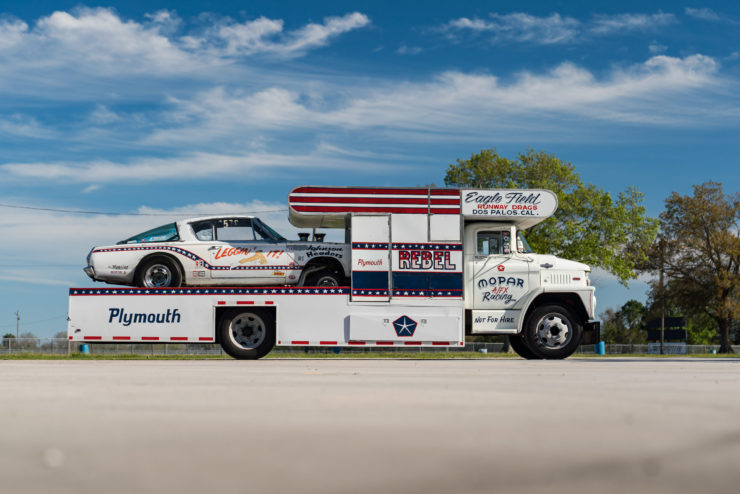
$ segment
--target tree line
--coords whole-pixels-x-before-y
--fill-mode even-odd
[[[588,264],[612,274],[624,285],[641,274],[650,276],[650,290],[646,304],[631,300],[618,309],[607,309],[602,315],[604,340],[615,343],[642,343],[646,337],[643,330],[649,318],[680,315],[686,318],[689,344],[719,343],[721,353],[732,353],[732,342],[740,342],[740,232],[740,196],[737,192],[725,193],[721,183],[711,181],[693,186],[693,194],[685,195],[674,192],[665,199],[665,207],[658,218],[649,217],[643,204],[644,196],[636,187],[630,187],[614,196],[597,185],[584,183],[573,165],[547,152],[528,150],[511,159],[499,155],[495,149],[485,149],[467,159],[459,159],[448,167],[444,181],[447,186],[485,188],[540,188],[552,190],[558,197],[558,209],[552,217],[528,230],[526,238],[536,252],[556,255]]]

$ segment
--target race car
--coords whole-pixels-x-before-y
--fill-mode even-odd
[[[305,233],[301,241],[288,241],[259,219],[251,216],[217,216],[183,220],[161,226],[133,236],[114,245],[93,248],[88,255],[85,273],[94,280],[108,283],[153,288],[187,286],[291,285],[308,286],[339,286],[345,284],[349,273],[350,251],[346,244],[322,242],[309,242]]]

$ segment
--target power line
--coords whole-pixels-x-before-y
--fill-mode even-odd
[[[104,215],[115,216],[195,216],[193,215],[204,216],[233,215],[246,214],[271,213],[284,212],[288,209],[263,210],[257,211],[246,211],[235,213],[202,213],[198,212],[182,213],[133,213],[111,212],[97,211],[48,208],[6,204],[0,204],[0,207],[17,209],[41,211],[69,213],[74,214]]]
[[[66,313],[63,315],[59,315],[45,319],[26,322],[23,323],[23,326],[33,325],[58,319],[61,319],[63,316],[66,320],[67,315]],[[0,325],[0,327],[4,327],[8,326],[8,327],[17,322],[15,321],[11,322],[13,323],[9,323]]]

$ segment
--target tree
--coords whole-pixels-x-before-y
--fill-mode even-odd
[[[649,271],[658,272],[663,267],[666,279],[665,296],[686,313],[703,313],[715,322],[720,342],[720,353],[732,353],[731,331],[734,321],[740,317],[740,194],[724,194],[721,183],[708,182],[694,186],[693,196],[682,196],[674,191],[667,199],[665,211],[660,215],[660,242],[654,243]]]
[[[553,254],[586,263],[594,267],[600,267],[617,276],[623,285],[636,276],[636,267],[645,262],[646,252],[657,232],[657,219],[646,217],[642,194],[633,187],[619,193],[615,201],[609,193],[591,184],[583,183],[574,166],[548,153],[528,150],[513,161],[499,155],[494,148],[473,155],[467,160],[458,159],[446,172],[445,182],[448,186],[486,188],[539,188],[552,190],[558,196],[558,209],[552,217],[528,230],[526,238],[536,252]]]
[[[14,340],[15,339],[15,335],[11,333],[7,333],[3,335],[3,336],[2,342],[3,348],[10,348],[11,343],[10,340]]]
[[[647,309],[641,302],[634,300],[629,300],[618,310],[608,309],[600,316],[603,322],[602,336],[602,340],[608,343],[623,344],[641,344],[647,341],[647,336],[643,330],[645,326],[648,313]]]

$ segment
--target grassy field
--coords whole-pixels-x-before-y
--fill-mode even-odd
[[[410,359],[433,360],[466,359],[515,359],[520,357],[510,353],[446,352],[374,352],[352,353],[320,353],[286,352],[275,351],[264,357],[268,359]],[[74,353],[68,354],[15,353],[11,354],[0,355],[0,360],[233,360],[228,355],[171,355],[155,354],[151,355],[143,354],[88,354]],[[697,358],[701,359],[712,358],[733,358],[740,359],[740,354],[722,355],[718,354],[666,355],[638,354],[616,354],[601,356],[594,354],[576,354],[569,358],[607,359],[614,358]]]

